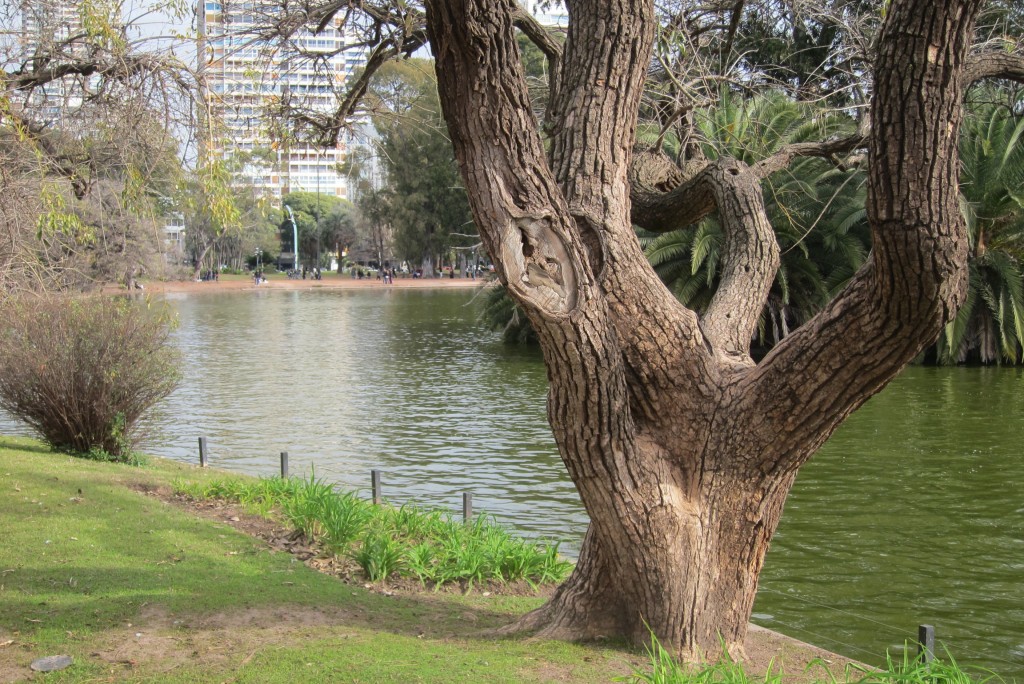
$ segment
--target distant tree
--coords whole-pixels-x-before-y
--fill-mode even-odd
[[[356,253],[362,259],[373,261],[382,261],[385,253],[397,253],[395,245],[395,233],[392,222],[394,215],[391,203],[394,194],[389,189],[374,189],[370,188],[360,195],[357,206],[357,221],[356,226],[360,237]]]
[[[216,253],[217,247],[240,236],[243,229],[243,216],[237,200],[238,189],[232,187],[233,174],[230,165],[223,160],[208,157],[197,169],[195,176],[184,182],[179,191],[180,201],[185,210],[187,230],[186,239],[194,260],[193,279],[198,279],[204,269],[219,269],[219,263],[207,261],[209,256]]]
[[[380,159],[385,171],[385,182],[379,193],[366,200],[374,205],[364,211],[371,226],[388,225],[392,230],[396,255],[401,259],[421,264],[425,274],[430,275],[438,258],[455,246],[477,244],[479,240],[440,109],[432,63],[426,60],[413,59],[383,67],[371,83],[370,93],[377,103],[372,120],[380,136]]]
[[[352,204],[348,200],[331,195],[300,191],[287,194],[282,199],[282,204],[291,208],[297,225],[299,244],[299,263],[307,267],[323,267],[322,258],[334,249],[336,242],[331,231],[345,225],[345,216],[353,210]],[[279,225],[282,243],[290,246],[293,238],[291,223],[286,214]],[[329,223],[327,219],[333,214],[335,218]]]
[[[333,249],[337,260],[337,269],[340,274],[343,267],[345,251],[354,245],[359,238],[358,227],[358,211],[352,203],[345,200],[324,216],[320,224],[321,238],[324,245],[329,249]]]

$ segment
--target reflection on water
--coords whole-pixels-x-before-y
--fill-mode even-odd
[[[253,473],[274,473],[279,451],[288,451],[292,473],[310,473],[350,488],[368,488],[371,468],[383,470],[384,495],[396,504],[410,501],[457,510],[463,490],[473,492],[475,506],[533,535],[577,539],[587,524],[574,489],[564,472],[545,419],[545,372],[536,350],[509,347],[476,322],[470,292],[445,290],[380,290],[372,291],[276,291],[179,298],[174,301],[182,319],[178,336],[186,357],[187,377],[166,407],[160,425],[167,438],[149,450],[159,455],[195,461],[197,436],[207,435],[216,466]]]
[[[412,500],[457,511],[463,490],[473,492],[475,505],[527,534],[565,539],[571,552],[583,534],[587,519],[558,458],[545,416],[546,375],[537,351],[506,346],[475,322],[470,291],[377,290],[373,291],[265,291],[170,298],[182,321],[176,337],[186,356],[186,378],[156,421],[164,436],[147,449],[157,455],[197,462],[196,437],[207,435],[215,467],[257,474],[275,474],[280,450],[289,450],[292,473],[310,473],[351,488],[368,489],[371,468],[384,470],[384,495],[397,504]],[[987,666],[1007,677],[1024,678],[1024,486],[1022,373],[1013,369],[911,369],[854,415],[800,474],[766,563],[754,619],[769,627],[870,662],[916,636],[917,624],[931,623],[959,662]],[[0,419],[0,432],[22,430]]]

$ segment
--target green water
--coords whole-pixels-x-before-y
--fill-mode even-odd
[[[872,662],[887,648],[895,652],[916,635],[919,623],[934,624],[938,638],[960,662],[982,665],[1006,676],[1024,679],[1024,431],[1024,375],[1017,369],[945,369],[911,368],[848,420],[811,463],[802,470],[788,502],[763,572],[755,622]]]
[[[292,474],[315,474],[347,487],[368,489],[371,468],[383,470],[384,496],[398,504],[411,501],[458,511],[463,491],[473,492],[474,505],[528,535],[561,538],[571,554],[588,522],[558,459],[545,419],[545,371],[537,350],[509,347],[476,322],[470,291],[377,290],[373,291],[267,291],[168,297],[182,319],[176,338],[186,357],[186,379],[155,421],[163,436],[147,448],[158,455],[195,462],[197,436],[206,435],[216,467],[258,474],[275,474],[280,451],[289,450]],[[1015,369],[911,369],[854,415],[800,474],[763,573],[754,621],[802,639],[872,663],[916,636],[918,623],[930,623],[957,660],[1024,681],[1024,376]],[[18,431],[18,426],[0,419],[0,432]]]

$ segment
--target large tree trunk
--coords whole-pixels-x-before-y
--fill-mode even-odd
[[[871,261],[827,309],[784,340],[758,365],[749,356],[751,336],[778,266],[778,248],[765,215],[759,182],[764,172],[727,158],[674,178],[675,190],[647,197],[646,214],[668,222],[681,215],[692,221],[716,208],[726,237],[721,284],[707,310],[699,314],[683,308],[659,282],[639,248],[630,222],[638,216],[630,200],[631,163],[637,113],[655,29],[651,0],[569,0],[570,26],[550,102],[552,140],[546,149],[537,131],[512,27],[519,11],[513,0],[427,0],[427,17],[445,115],[476,220],[502,281],[528,314],[542,344],[550,380],[549,417],[560,453],[592,521],[576,569],[550,602],[512,627],[565,638],[621,635],[646,643],[649,629],[681,657],[717,655],[720,637],[735,656],[740,654],[764,558],[797,470],[851,412],[882,387],[937,334],[958,305],[964,284],[965,233],[956,203],[956,153],[962,68],[977,2],[893,1],[881,38],[872,122],[869,213],[875,241]]]

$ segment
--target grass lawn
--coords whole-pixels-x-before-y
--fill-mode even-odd
[[[0,436],[0,682],[40,679],[50,682],[146,681],[163,682],[603,682],[629,673],[644,658],[620,649],[545,641],[486,638],[486,631],[537,605],[541,599],[501,596],[434,594],[384,596],[316,572],[225,524],[193,516],[144,492],[186,474],[192,480],[220,475],[160,459],[143,468],[97,463],[53,453],[33,440]],[[32,673],[28,665],[37,658],[60,654],[73,656],[73,666],[44,676]]]

